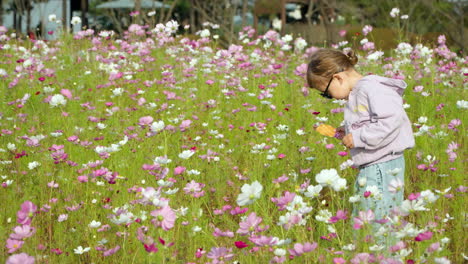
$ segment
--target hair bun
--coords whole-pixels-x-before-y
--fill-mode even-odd
[[[356,54],[353,50],[350,50],[344,53],[348,59],[351,65],[353,66],[357,64],[358,60],[358,58]]]

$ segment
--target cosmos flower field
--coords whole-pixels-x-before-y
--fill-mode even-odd
[[[405,80],[408,85],[404,97],[406,110],[413,125],[417,147],[406,152],[406,182],[394,182],[387,188],[394,190],[405,189],[405,200],[379,232],[371,232],[372,211],[351,215],[353,204],[361,199],[381,199],[377,190],[355,194],[353,185],[358,171],[352,164],[348,151],[339,140],[322,136],[313,129],[320,124],[341,125],[344,101],[328,101],[306,86],[305,73],[308,56],[319,48],[307,44],[304,40],[272,31],[255,37],[251,27],[241,31],[237,45],[221,48],[216,37],[217,26],[209,24],[195,36],[176,33],[177,23],[173,21],[150,28],[133,24],[121,39],[108,32],[85,31],[60,37],[55,41],[23,41],[13,38],[0,27],[0,184],[0,242],[0,261],[8,263],[459,263],[466,261],[466,191],[466,174],[467,58],[448,49],[443,35],[426,45],[402,43],[385,53],[376,49],[367,29],[357,40],[360,61],[357,68],[363,75],[376,74]],[[389,248],[379,244],[378,238],[393,233],[398,239]],[[350,44],[342,41],[335,48],[348,49]]]

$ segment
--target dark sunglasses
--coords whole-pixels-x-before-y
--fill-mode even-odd
[[[328,92],[329,87],[334,77],[333,76],[334,75],[343,71],[344,70],[340,70],[340,71],[334,73],[332,76],[326,87],[325,91],[319,94],[323,97],[329,99],[333,99],[333,98]]]

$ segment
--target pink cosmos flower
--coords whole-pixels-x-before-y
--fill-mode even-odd
[[[154,253],[158,251],[158,249],[154,243],[153,243],[149,245],[145,244],[144,245],[145,250],[150,253]]]
[[[279,208],[280,211],[284,210],[289,203],[293,201],[295,196],[296,196],[296,193],[292,192],[293,193],[286,191],[282,197],[276,198],[271,198],[271,201],[275,203]]]
[[[175,212],[168,206],[166,206],[161,209],[152,211],[151,215],[155,217],[152,221],[153,224],[157,227],[162,227],[165,231],[169,230],[174,227],[176,216]]]
[[[64,96],[68,98],[68,99],[72,99],[72,94],[70,90],[66,89],[61,89],[60,93]]]
[[[239,223],[240,228],[235,232],[241,235],[245,235],[253,233],[257,231],[258,231],[258,227],[262,221],[262,218],[257,216],[254,211],[253,213],[252,211],[245,221]]]
[[[440,244],[441,243],[437,242],[432,244],[425,250],[429,253],[436,252],[438,249],[439,251],[440,245]]]
[[[425,231],[427,232],[423,232],[419,234],[415,237],[415,241],[423,241],[431,239],[433,234],[431,231]]]
[[[185,172],[186,168],[182,166],[176,166],[178,167],[174,168],[174,175],[179,175]]]
[[[182,132],[186,131],[190,126],[192,122],[191,120],[183,120],[180,125],[179,128]]]
[[[270,237],[264,236],[263,235],[261,236],[249,237],[249,240],[256,245],[260,247],[267,246],[273,246],[277,244],[278,242],[278,238],[271,236]]]
[[[116,252],[120,250],[120,246],[118,244],[117,246],[108,250],[103,252],[103,256],[110,256],[116,253]]]
[[[351,263],[353,264],[370,263],[374,263],[376,259],[372,254],[366,253],[357,253],[353,259],[351,259]]]
[[[10,234],[10,239],[17,240],[21,240],[25,238],[30,237],[36,232],[36,228],[32,227],[28,225],[24,225],[20,226],[17,226],[13,228],[14,233]]]
[[[231,213],[229,214],[233,215],[242,214],[248,211],[248,208],[245,208],[237,207],[235,208],[229,212]]]
[[[228,231],[223,231],[218,228],[215,228],[215,231],[213,232],[213,236],[218,237],[232,237],[230,238],[234,237],[234,233],[232,231],[226,230]]]
[[[460,125],[461,125],[461,120],[459,119],[455,119],[451,120],[447,127],[447,128],[455,131],[459,131],[458,130],[456,127]]]
[[[153,117],[149,116],[144,116],[139,119],[139,123],[138,124],[143,127],[147,126],[152,124],[153,120],[154,120]]]
[[[353,228],[355,229],[359,229],[363,226],[367,224],[372,222],[375,218],[374,212],[370,209],[366,212],[367,211],[360,211],[357,218],[356,216],[354,219],[354,223]]]
[[[300,256],[305,253],[312,251],[316,249],[318,245],[316,242],[312,243],[307,242],[303,244],[297,243],[293,245],[295,246],[291,249],[288,249],[291,255],[296,257]]]
[[[28,225],[31,223],[32,219],[32,217],[37,210],[37,206],[35,205],[30,201],[25,201],[21,206],[21,210],[17,212],[17,221],[19,224]]]
[[[21,254],[16,254],[12,255],[7,259],[6,264],[34,264],[35,260],[35,258],[26,254],[27,253],[19,253]]]
[[[231,253],[232,251],[232,249],[231,248],[219,247],[220,248],[213,247],[209,253],[207,255],[208,258],[213,259],[212,263],[224,263],[224,260],[229,260],[233,258],[234,256],[235,255]]]
[[[202,249],[204,248],[198,248],[195,254],[196,258],[200,258],[207,252]]]
[[[339,210],[338,210],[336,214],[336,216],[332,216],[328,221],[331,223],[335,223],[339,221],[340,220],[345,220],[349,217],[347,217],[348,212],[347,211]]]
[[[333,263],[336,264],[342,264],[346,263],[346,260],[343,258],[333,258]]]
[[[19,240],[13,239],[8,238],[6,242],[6,246],[8,250],[8,253],[12,253],[16,251],[21,248],[24,243],[24,241],[23,240]]]
[[[347,31],[343,29],[339,31],[339,35],[340,37],[344,37],[346,35]]]

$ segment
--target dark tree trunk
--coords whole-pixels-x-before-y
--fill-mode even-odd
[[[67,0],[62,0],[62,23],[64,31],[68,31],[67,28],[68,28],[67,13]]]
[[[81,8],[81,13],[82,27],[86,27],[87,29],[88,25],[87,15],[88,9],[88,0],[81,0],[81,5],[80,10]]]
[[[26,32],[28,35],[31,30],[31,14],[32,6],[29,4],[27,8],[27,16],[26,25],[27,23],[26,28]]]
[[[0,23],[4,24],[3,23],[3,16],[4,12],[3,5],[4,0],[0,0]]]
[[[17,14],[16,10],[13,10],[13,27],[15,30],[16,32],[17,30],[17,23],[18,25],[17,21],[18,23],[17,18]]]

